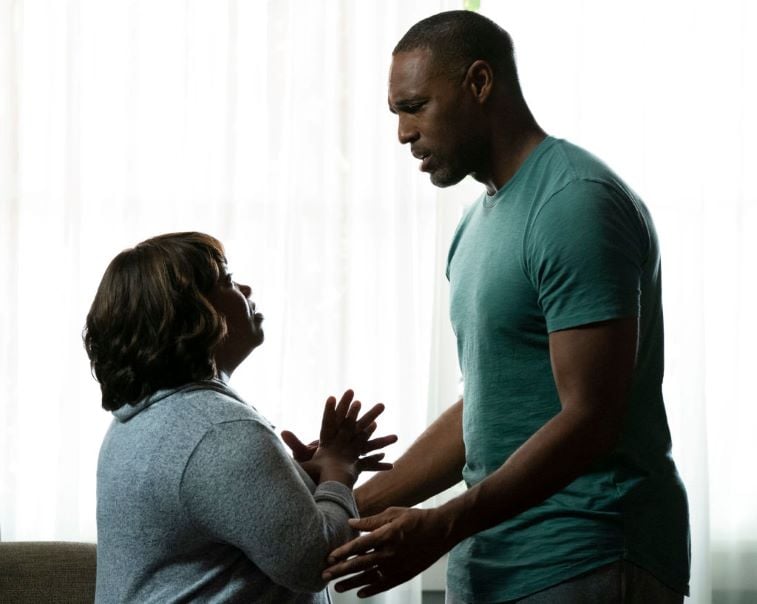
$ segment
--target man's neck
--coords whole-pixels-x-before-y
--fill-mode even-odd
[[[474,178],[485,185],[488,194],[492,195],[506,184],[515,174],[531,153],[548,135],[534,122],[531,127],[520,130],[516,134],[506,133],[492,138],[490,152],[490,168],[487,175],[472,174]]]

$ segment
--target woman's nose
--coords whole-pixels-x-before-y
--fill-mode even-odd
[[[242,293],[248,298],[252,296],[252,290],[250,286],[242,284],[239,284],[239,288]]]

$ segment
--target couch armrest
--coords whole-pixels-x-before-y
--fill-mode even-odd
[[[96,543],[65,542],[51,541],[49,542],[0,542],[0,601],[4,604],[28,603],[30,602],[41,603],[81,604],[94,602],[96,569]]]

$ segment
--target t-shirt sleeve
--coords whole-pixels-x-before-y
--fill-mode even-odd
[[[534,215],[527,229],[524,241],[524,257],[525,269],[537,292],[539,304],[546,319],[547,329],[551,332],[597,322],[640,315],[641,273],[649,249],[649,236],[642,218],[633,202],[625,192],[607,183],[580,180],[570,184],[551,197]]]
[[[206,433],[193,452],[184,471],[180,496],[187,512],[199,528],[220,541],[228,543],[241,549],[254,564],[273,581],[294,591],[313,592],[322,590],[326,584],[320,576],[329,552],[355,535],[347,523],[348,518],[358,516],[351,489],[338,482],[323,482],[311,493],[276,435],[269,428],[254,420],[236,420],[215,425]]]

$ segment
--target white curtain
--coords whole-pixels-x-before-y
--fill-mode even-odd
[[[383,429],[400,433],[395,455],[456,395],[456,365],[447,317],[443,268],[447,242],[462,205],[480,190],[474,183],[441,192],[434,189],[395,140],[396,123],[386,108],[386,81],[392,44],[417,19],[463,2],[354,0],[192,1],[0,0],[0,536],[4,539],[95,539],[94,472],[98,447],[110,417],[101,408],[80,339],[84,318],[105,264],[121,249],[162,231],[204,230],[224,240],[235,276],[252,284],[258,306],[266,315],[267,342],[240,368],[231,383],[278,426],[312,437],[325,396],[353,386],[363,400],[388,403]],[[750,320],[757,296],[757,184],[757,6],[749,0],[634,2],[536,0],[518,3],[481,0],[481,12],[503,25],[514,36],[525,94],[543,128],[597,152],[641,194],[655,215],[663,250],[667,336],[666,396],[676,458],[689,491],[693,537],[692,603],[746,602],[757,590],[757,482],[754,478],[756,399],[748,377],[757,363],[757,326]],[[420,602],[419,580],[378,601]]]
[[[0,302],[2,310],[0,361],[0,533],[4,540],[43,539],[95,540],[95,467],[99,445],[110,418],[99,406],[99,388],[90,375],[80,336],[85,316],[105,266],[118,251],[156,233],[202,229],[224,241],[234,275],[253,287],[258,307],[266,316],[266,342],[238,371],[231,384],[280,427],[314,439],[324,399],[351,386],[365,402],[384,401],[388,407],[380,430],[399,434],[404,447],[426,426],[436,218],[435,192],[412,167],[396,141],[395,125],[386,107],[386,83],[392,47],[400,33],[421,17],[447,7],[442,2],[202,1],[1,0],[0,7]],[[415,581],[378,601],[419,602],[421,582]]]

